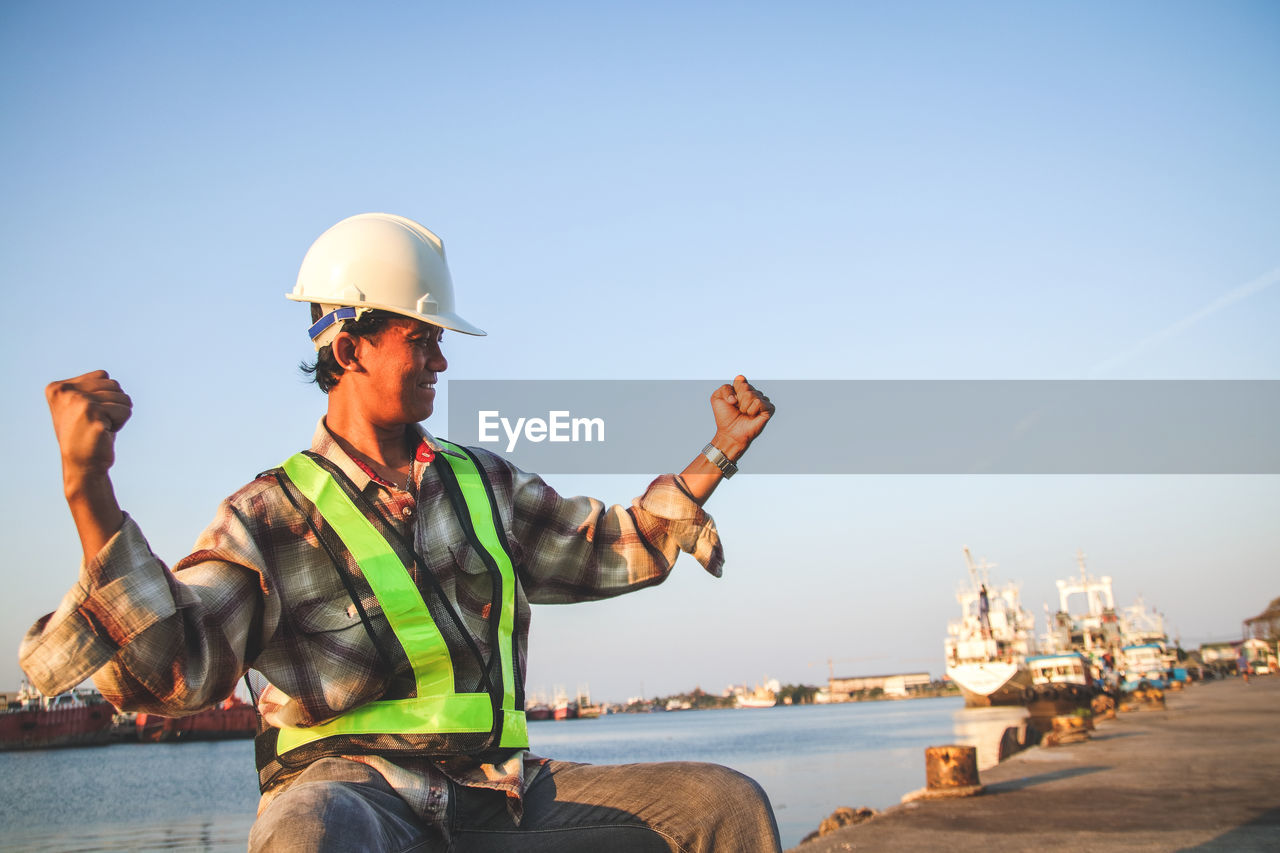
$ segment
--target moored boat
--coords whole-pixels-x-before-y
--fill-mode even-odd
[[[777,693],[770,687],[773,685],[757,685],[754,690],[748,691],[744,690],[735,694],[735,703],[738,708],[771,708],[777,705]]]
[[[947,665],[946,675],[960,690],[965,699],[966,707],[1004,706],[1025,704],[1026,691],[1030,686],[1030,677],[1023,661],[976,660]]]
[[[1167,687],[1169,682],[1166,666],[1166,651],[1163,643],[1155,642],[1139,643],[1123,646],[1121,662],[1122,679],[1121,688],[1126,691],[1132,691],[1143,686],[1162,688]]]
[[[526,694],[525,705],[526,721],[542,721],[554,719],[554,700],[548,700],[545,694],[539,690]]]
[[[16,696],[0,714],[0,750],[39,749],[72,746],[102,745],[110,741],[114,708],[95,691],[77,690],[47,698],[25,683]]]
[[[1027,664],[1032,676],[1032,686],[1026,693],[1029,706],[1036,703],[1046,703],[1054,708],[1057,713],[1066,713],[1077,708],[1090,708],[1094,696],[1099,692],[1098,686],[1092,676],[1090,662],[1081,652],[1070,652],[1036,655],[1027,657]]]
[[[1161,614],[1145,605],[1140,596],[1134,605],[1117,609],[1110,576],[1095,577],[1087,572],[1083,553],[1077,552],[1079,577],[1057,581],[1061,603],[1043,643],[1046,653],[1080,653],[1089,665],[1093,682],[1101,681],[1112,693],[1117,689],[1130,691],[1142,685],[1164,687],[1173,676],[1178,663],[1176,654],[1170,650]],[[1069,601],[1074,597],[1084,597],[1085,607],[1073,609]]]
[[[604,707],[596,704],[591,699],[589,687],[586,685],[579,685],[577,693],[578,719],[592,719],[597,718],[602,715],[605,711]]]
[[[963,550],[970,577],[970,584],[958,592],[956,597],[961,609],[961,618],[948,624],[949,635],[944,644],[946,656],[946,675],[961,691],[968,707],[1023,704],[1031,679],[1025,661],[1032,648],[1035,619],[1021,606],[1019,586],[1011,582],[994,588],[989,577],[992,566],[984,561],[975,565],[967,546]]]
[[[554,712],[551,706],[542,702],[535,702],[526,706],[525,712],[527,721],[538,721],[551,720],[554,716]]]

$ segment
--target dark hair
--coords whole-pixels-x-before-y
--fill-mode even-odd
[[[332,354],[331,345],[326,345],[319,350],[314,365],[304,361],[299,364],[300,371],[311,378],[326,395],[339,381],[344,371]],[[389,322],[399,315],[375,309],[367,312],[355,320],[345,322],[342,327],[342,331],[357,337],[371,337],[380,332]],[[319,304],[311,303],[312,323],[318,321],[323,314],[323,310]]]

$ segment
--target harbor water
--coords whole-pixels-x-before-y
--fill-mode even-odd
[[[963,710],[959,697],[747,710],[694,711],[605,716],[598,719],[531,723],[530,732],[534,753],[560,759],[601,764],[677,760],[709,761],[730,766],[756,779],[771,797],[785,846],[794,846],[839,806],[883,808],[898,803],[904,793],[924,786],[924,747],[970,741],[983,712]],[[102,747],[0,753],[0,773],[7,780],[0,798],[0,851],[243,851],[258,801],[251,741],[174,744],[118,744]],[[999,717],[998,728],[1011,724],[1007,714]]]

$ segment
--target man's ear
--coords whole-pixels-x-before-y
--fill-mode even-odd
[[[337,364],[345,372],[358,372],[362,369],[359,360],[360,338],[345,332],[339,332],[330,344],[333,357]]]

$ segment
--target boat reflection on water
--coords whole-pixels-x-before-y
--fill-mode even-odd
[[[989,707],[968,707],[958,710],[953,716],[955,740],[957,744],[976,747],[979,771],[993,766],[1018,751],[1027,742],[1028,709],[1020,706],[993,706]]]

